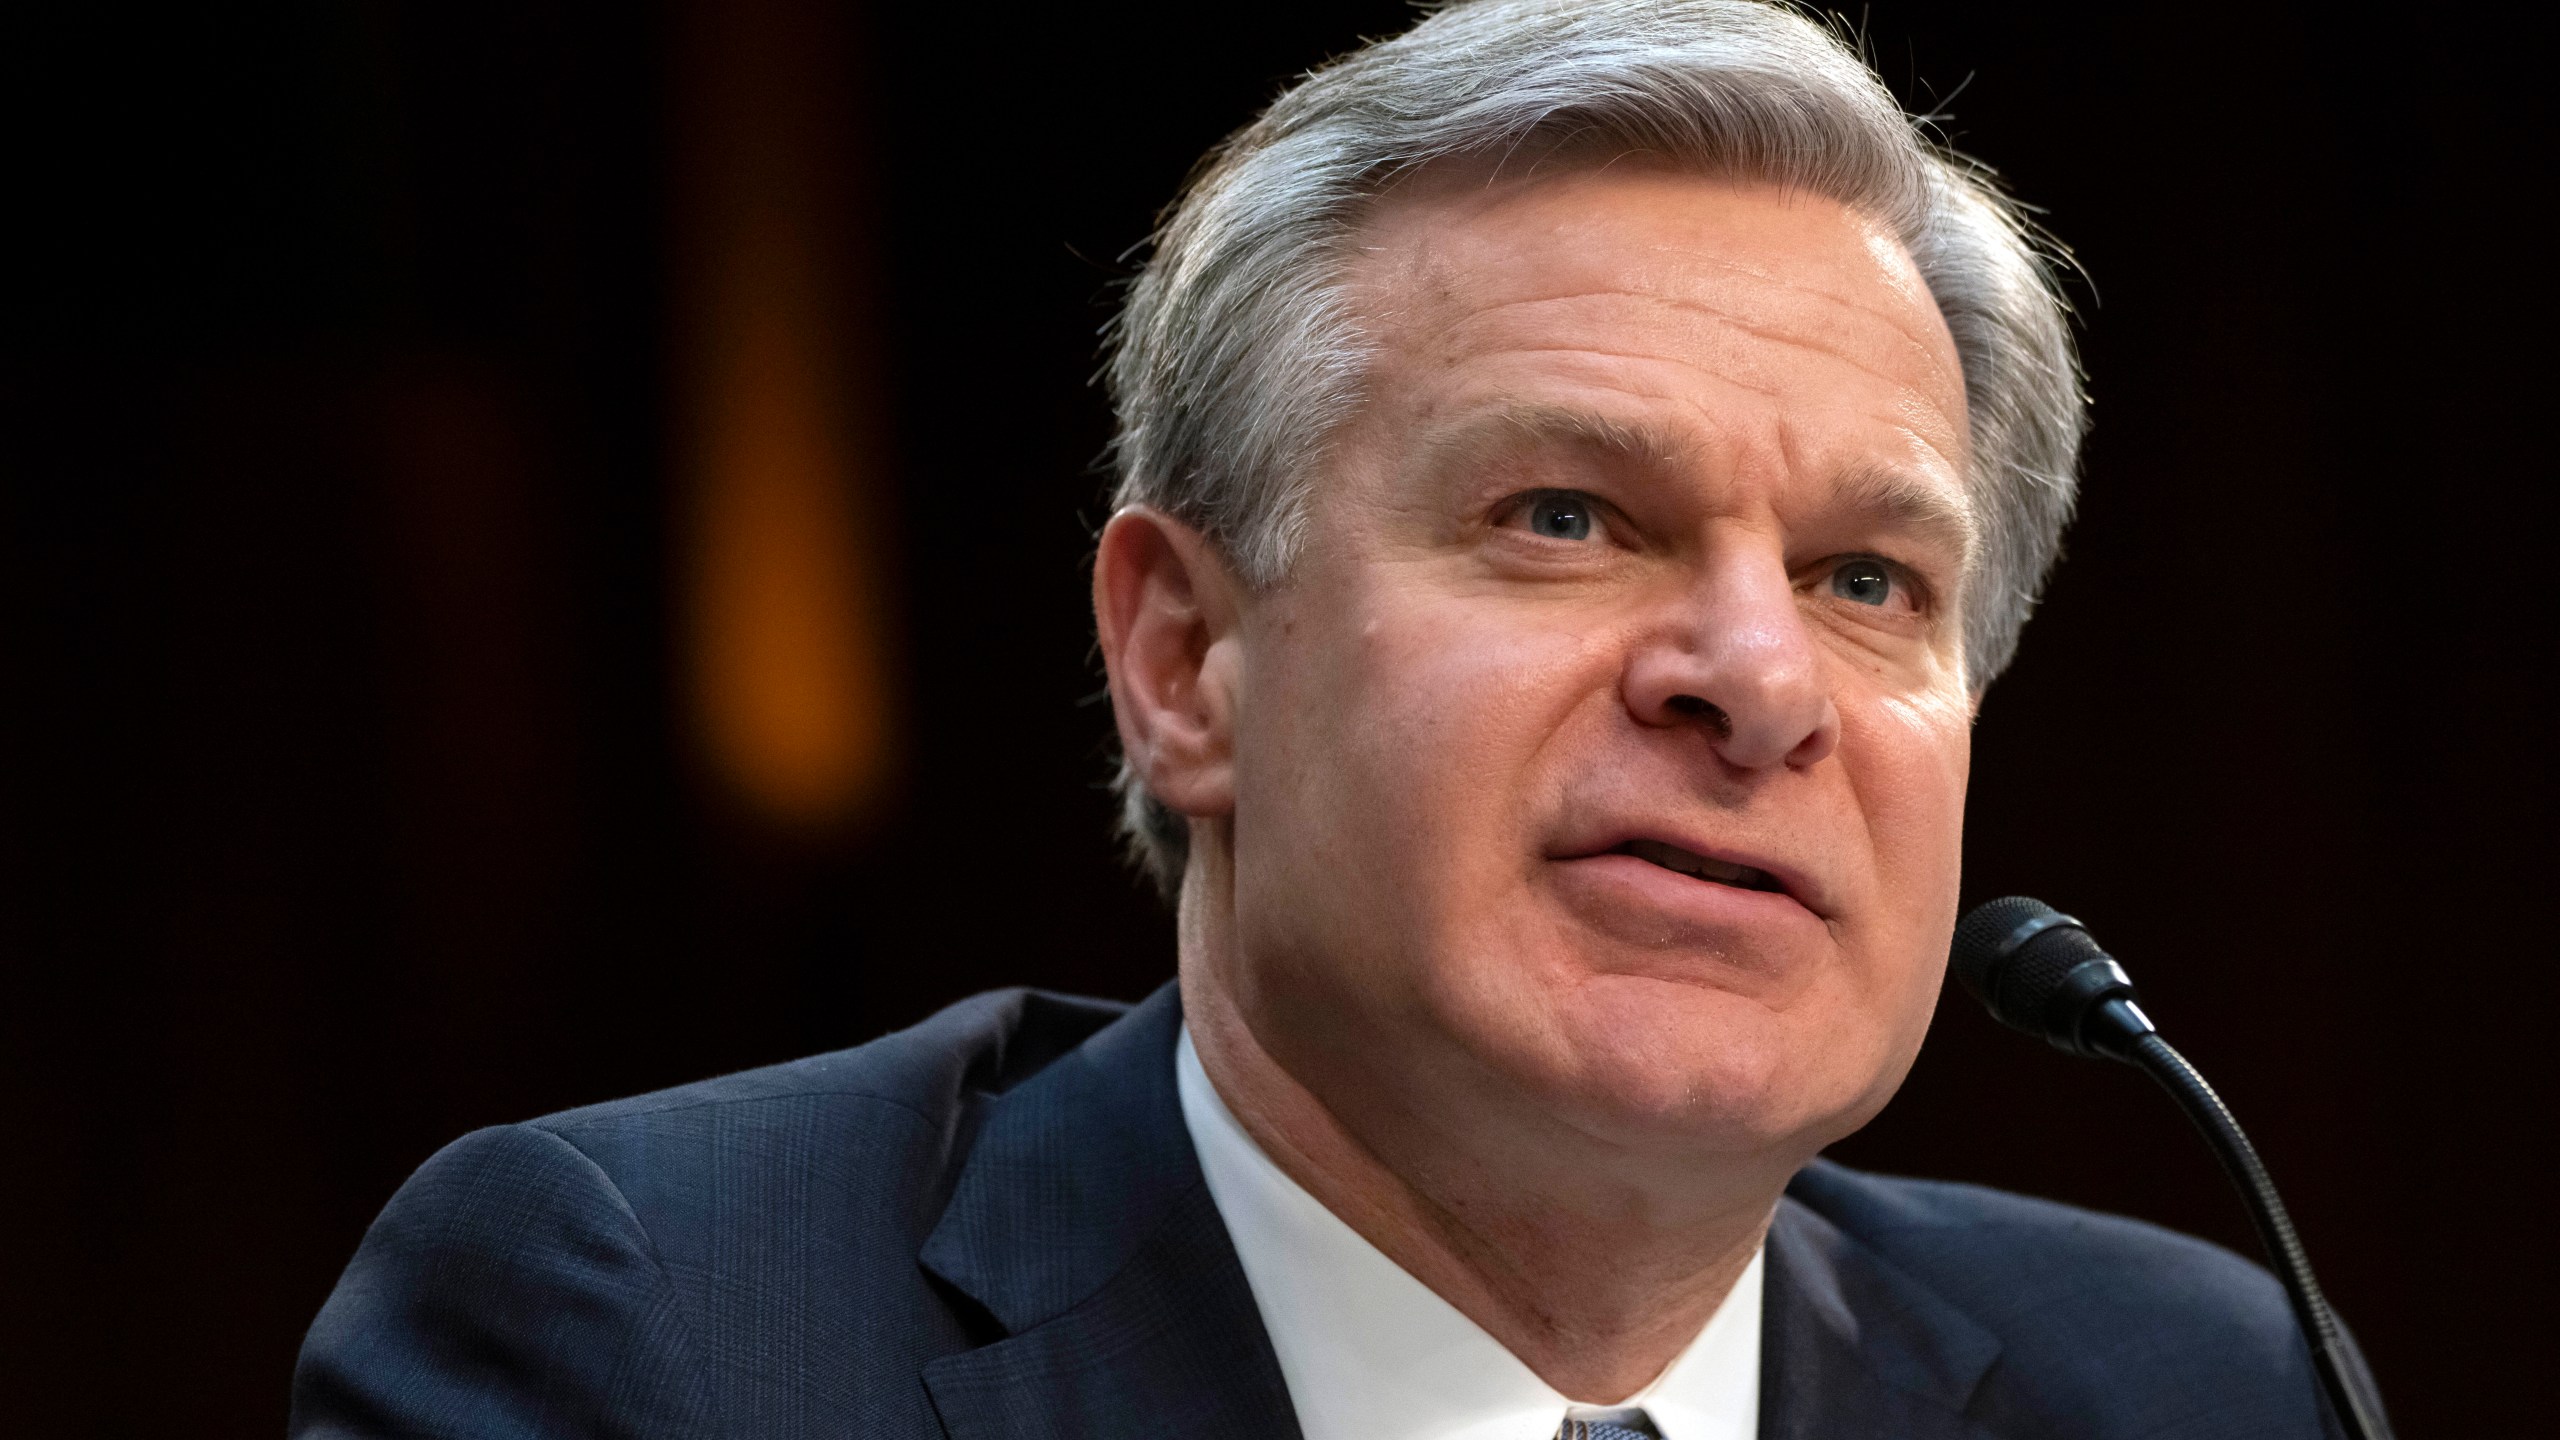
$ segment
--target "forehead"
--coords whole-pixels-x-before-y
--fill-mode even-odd
[[[1489,179],[1463,171],[1425,175],[1384,195],[1364,220],[1346,276],[1348,293],[1377,348],[1371,395],[1406,424],[1461,420],[1460,411],[1582,401],[1659,430],[1749,443],[1750,433],[1782,446],[1819,433],[1835,443],[1904,445],[1960,479],[1966,452],[1962,369],[1942,316],[1907,252],[1887,227],[1819,195],[1628,162],[1527,179]]]

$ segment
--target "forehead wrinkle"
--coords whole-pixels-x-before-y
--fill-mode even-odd
[[[1509,358],[1554,355],[1666,364],[1680,368],[1714,385],[1773,401],[1787,393],[1784,386],[1754,383],[1740,373],[1643,350],[1610,350],[1587,345],[1508,346],[1501,352]],[[1665,459],[1676,463],[1691,458],[1699,447],[1673,427],[1653,427],[1645,445],[1616,443],[1596,430],[1589,434],[1569,433],[1578,427],[1559,426],[1532,430],[1531,438],[1584,439],[1600,447],[1630,452],[1636,458]],[[1710,428],[1720,431],[1729,428],[1710,413],[1700,412],[1696,397],[1622,382],[1612,387],[1631,397],[1680,406],[1697,413]],[[1590,417],[1604,425],[1622,426],[1627,423],[1596,415]],[[1542,407],[1526,403],[1520,409],[1532,412]],[[1570,407],[1558,407],[1559,414],[1569,413]]]
[[[1920,351],[1935,370],[1944,371],[1933,340],[1946,338],[1943,313],[1933,295],[1914,277],[1908,286],[1895,277],[1886,277],[1886,285],[1903,305],[1891,306],[1867,302],[1839,289],[1810,282],[1777,267],[1724,256],[1704,256],[1685,251],[1672,252],[1679,268],[1689,270],[1711,269],[1806,296],[1822,304],[1879,322],[1904,344]],[[1747,306],[1736,302],[1745,297],[1723,291],[1712,297],[1660,293],[1652,297],[1666,304],[1723,314],[1749,333],[1762,336],[1766,330],[1740,318]],[[1909,322],[1923,316],[1921,329],[1915,330]],[[1767,309],[1765,300],[1756,308]]]
[[[1836,337],[1822,333],[1807,335],[1792,327],[1745,318],[1737,309],[1715,302],[1667,295],[1601,290],[1574,290],[1555,294],[1509,298],[1453,319],[1417,339],[1440,340],[1474,329],[1506,313],[1595,298],[1652,306],[1705,320],[1718,327],[1779,348],[1812,352],[1897,389],[1910,389],[1911,377],[1896,375],[1854,352],[1864,347],[1823,343]],[[1942,385],[1953,381],[1955,397],[1965,395],[1960,369],[1951,370],[1936,346],[1905,328],[1884,311],[1807,288],[1803,292],[1881,322],[1898,344],[1925,362],[1930,379]],[[1668,360],[1701,369],[1697,361],[1648,352],[1615,351],[1589,343],[1500,347],[1508,353],[1584,350],[1630,358]]]

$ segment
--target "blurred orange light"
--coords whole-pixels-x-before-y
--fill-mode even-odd
[[[691,122],[679,195],[689,271],[691,460],[686,521],[691,702],[712,769],[758,815],[794,829],[829,829],[857,815],[885,779],[890,741],[878,587],[868,526],[878,523],[864,429],[858,425],[837,271],[845,252],[829,186],[837,182],[834,47],[809,45],[803,28],[819,7],[765,2],[695,6]]]

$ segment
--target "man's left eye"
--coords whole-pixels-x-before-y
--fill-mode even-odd
[[[1514,513],[1531,533],[1547,538],[1571,541],[1584,541],[1593,537],[1596,517],[1595,502],[1587,495],[1569,491],[1545,491],[1528,496]]]
[[[1854,559],[1842,563],[1832,571],[1829,584],[1833,594],[1862,605],[1881,607],[1892,602],[1896,594],[1896,580],[1891,568],[1876,560]]]

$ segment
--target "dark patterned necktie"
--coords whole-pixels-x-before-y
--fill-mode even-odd
[[[1554,1440],[1660,1440],[1659,1432],[1641,1408],[1627,1407],[1619,1410],[1593,1414],[1587,1418],[1567,1418],[1562,1424]]]

